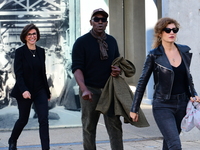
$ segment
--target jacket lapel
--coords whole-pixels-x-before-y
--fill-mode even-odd
[[[36,46],[36,51],[38,52],[36,52],[38,56],[41,63],[41,65],[43,61],[44,63],[44,57],[42,56],[44,56],[43,52],[44,52],[40,47]]]
[[[31,53],[27,46],[28,45],[24,45],[24,57],[26,61],[29,65],[32,70],[32,57],[31,59],[32,55],[30,55]]]
[[[188,47],[183,47],[180,45],[176,44],[176,45],[180,52],[180,54],[187,68],[189,69],[190,63],[191,65],[192,53],[189,53],[190,48]]]
[[[171,70],[172,70],[172,67],[164,51],[164,49],[162,45],[161,45],[155,50],[155,54],[157,57],[155,61],[158,64]],[[190,48],[186,46],[182,46],[178,44],[175,44],[178,49],[183,60],[186,65],[186,66],[188,70],[191,62],[192,53],[189,53]]]
[[[157,64],[169,69],[172,70],[172,66],[171,66],[169,61],[164,51],[164,49],[162,45],[160,45],[155,51],[155,55],[157,56],[155,60],[155,64],[156,62]]]

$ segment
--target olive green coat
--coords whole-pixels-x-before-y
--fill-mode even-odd
[[[95,110],[99,111],[104,114],[113,115],[123,116],[124,117],[124,121],[125,123],[129,123],[137,127],[146,127],[150,126],[142,110],[140,108],[139,113],[139,121],[137,122],[133,122],[129,115],[132,104],[133,98],[133,93],[130,88],[129,86],[121,75],[117,77],[114,77],[110,76],[103,90],[97,106]],[[120,67],[126,77],[130,77],[134,75],[135,73],[135,68],[133,64],[130,61],[126,60],[122,57],[118,57],[113,61],[112,65]]]

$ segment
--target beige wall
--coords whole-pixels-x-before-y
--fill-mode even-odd
[[[123,5],[122,0],[109,0],[109,30],[111,35],[115,37],[118,43],[119,49],[121,55],[124,56],[124,24],[123,17],[124,19],[123,14],[123,7],[122,7]]]
[[[109,0],[109,10],[110,18],[109,16],[110,30],[110,34],[114,36],[117,39],[121,56],[123,56],[134,64],[136,68],[136,73],[134,77],[130,78],[127,79],[127,82],[132,85],[136,85],[142,70],[142,68],[146,54],[145,53],[145,13],[144,9],[145,10],[144,6],[145,6],[144,0]]]

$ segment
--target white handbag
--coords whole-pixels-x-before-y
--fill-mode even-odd
[[[193,102],[189,101],[187,106],[186,113],[186,114],[182,120],[181,124],[181,128],[183,132],[187,132],[194,128],[196,126],[200,131],[200,103],[196,102]]]

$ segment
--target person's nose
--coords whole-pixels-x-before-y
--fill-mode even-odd
[[[99,23],[103,23],[101,19],[100,18]]]

